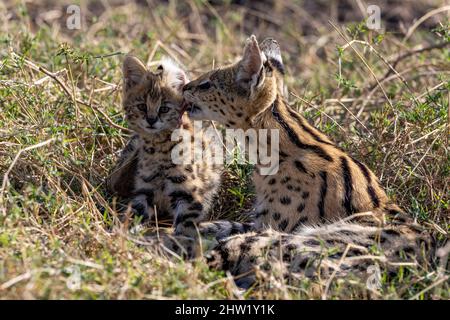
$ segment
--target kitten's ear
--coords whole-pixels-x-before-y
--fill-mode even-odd
[[[272,65],[275,68],[282,74],[284,75],[285,71],[285,70],[281,55],[281,51],[278,42],[272,38],[266,38],[265,40],[261,42],[260,47],[261,50]]]
[[[123,74],[125,82],[125,88],[128,89],[134,86],[140,82],[144,76],[146,74],[147,70],[144,64],[137,58],[129,55],[125,57],[123,64]]]
[[[244,50],[243,57],[239,64],[239,68],[236,79],[238,83],[243,84],[247,86],[251,89],[261,84],[264,80],[263,65],[266,58],[260,49],[257,41],[255,36],[253,35],[247,39]]]
[[[189,82],[189,80],[185,72],[172,60],[167,58],[163,58],[161,65],[157,69],[162,71],[162,75],[165,77],[167,85],[168,85],[177,91],[181,91],[184,85]]]

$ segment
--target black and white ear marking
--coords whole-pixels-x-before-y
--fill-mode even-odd
[[[243,84],[247,85],[252,89],[262,84],[264,78],[264,74],[262,73],[263,65],[266,59],[265,55],[261,51],[255,36],[253,35],[246,40],[243,56],[239,66],[239,70],[237,76],[237,82]]]
[[[144,64],[137,58],[133,56],[129,55],[125,57],[123,63],[123,67],[122,67],[125,84],[125,88],[128,89],[134,86],[140,82],[144,76],[146,74],[147,70]]]
[[[285,73],[285,68],[282,60],[280,47],[279,46],[278,42],[272,38],[266,38],[265,40],[261,42],[260,47],[261,50],[272,65],[275,68],[282,74],[284,75]]]
[[[161,63],[157,70],[161,69],[163,74],[166,78],[167,84],[174,89],[178,91],[181,91],[184,85],[189,82],[189,80],[185,72],[172,60],[164,57]]]

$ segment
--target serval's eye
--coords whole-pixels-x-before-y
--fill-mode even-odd
[[[208,80],[206,80],[202,82],[198,85],[198,88],[202,90],[206,90],[210,88],[211,86],[211,82]]]
[[[137,106],[140,111],[146,112],[147,110],[147,106],[144,102],[143,104],[140,104]]]
[[[161,106],[159,109],[159,113],[167,113],[169,110],[170,109],[166,106]]]

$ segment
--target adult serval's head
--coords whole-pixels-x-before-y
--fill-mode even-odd
[[[246,40],[242,58],[236,63],[228,66],[215,69],[204,74],[187,84],[183,88],[183,96],[190,103],[189,112],[191,119],[204,120],[213,120],[232,128],[243,128],[248,127],[252,119],[270,105],[278,93],[282,94],[284,68],[278,43],[272,39],[267,39],[258,44],[257,38],[253,35]]]

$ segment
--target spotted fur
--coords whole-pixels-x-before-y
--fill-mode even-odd
[[[173,217],[174,221],[175,233],[187,236],[196,237],[198,224],[205,219],[220,182],[221,165],[210,165],[205,162],[197,162],[193,164],[175,164],[172,160],[172,150],[179,141],[172,141],[171,136],[174,129],[181,128],[192,134],[193,126],[186,114],[181,117],[182,101],[180,90],[187,78],[183,71],[174,65],[166,61],[154,72],[149,71],[136,57],[127,56],[123,64],[124,81],[123,104],[129,125],[135,134],[123,151],[115,170],[108,181],[111,190],[123,196],[128,196],[132,198],[131,205],[134,212],[146,218],[152,218],[157,214],[159,219],[165,216]],[[212,228],[210,224],[206,224],[206,228]]]
[[[365,226],[363,222],[341,225],[340,221],[363,211],[398,219],[408,220],[400,209],[390,201],[378,180],[370,169],[335,145],[327,136],[309,124],[305,118],[287,104],[282,91],[284,69],[279,48],[274,39],[267,39],[260,46],[254,36],[247,40],[242,59],[234,65],[209,71],[183,87],[183,97],[192,104],[189,114],[192,119],[213,120],[231,128],[278,129],[280,138],[279,150],[280,160],[279,170],[274,175],[261,175],[257,164],[253,179],[257,196],[254,230],[258,232],[270,229],[270,233],[238,235],[222,242],[212,256],[219,257],[223,268],[229,267],[236,274],[255,266],[259,262],[238,258],[249,256],[244,251],[260,251],[261,247],[269,248],[274,235],[283,237],[303,251],[318,247],[324,233],[326,239],[348,243],[353,240],[366,249],[375,242],[369,239],[379,232],[387,232],[391,226],[373,227]],[[396,239],[395,243],[408,244],[416,255],[418,251],[415,239],[419,237],[408,221],[400,227],[392,226],[391,236]],[[310,226],[317,226],[310,238],[303,238]],[[331,226],[340,226],[330,233],[329,222],[336,222]],[[344,236],[344,228],[352,232],[350,237]],[[383,247],[387,253],[393,240]]]
[[[394,208],[376,177],[371,170],[338,147],[324,134],[309,124],[306,119],[288,105],[280,92],[279,82],[282,77],[282,64],[279,51],[274,49],[273,40],[271,50],[265,53],[261,52],[255,38],[251,38],[245,47],[243,59],[236,64],[206,73],[183,87],[184,97],[195,105],[189,116],[194,119],[214,120],[227,126],[238,128],[278,129],[280,134],[280,165],[277,174],[262,176],[257,169],[253,175],[258,198],[256,204],[256,229],[266,226],[285,232],[291,232],[301,224],[314,224],[337,220],[355,213],[387,208]]]
[[[371,266],[378,265],[382,271],[395,273],[401,265],[405,266],[416,267],[427,259],[431,244],[429,237],[425,230],[412,222],[406,223],[400,221],[387,223],[383,214],[365,213],[362,221],[356,221],[362,217],[357,214],[331,224],[313,227],[302,227],[295,233],[286,233],[269,229],[262,232],[254,232],[237,235],[221,240],[217,246],[207,255],[207,260],[210,266],[222,270],[226,270],[239,277],[237,283],[241,286],[246,287],[252,284],[258,276],[265,278],[275,275],[282,279],[290,281],[300,280],[306,277],[316,280],[320,277],[326,279],[333,275],[337,277],[344,277],[351,274],[363,279],[371,273],[367,270]]]

